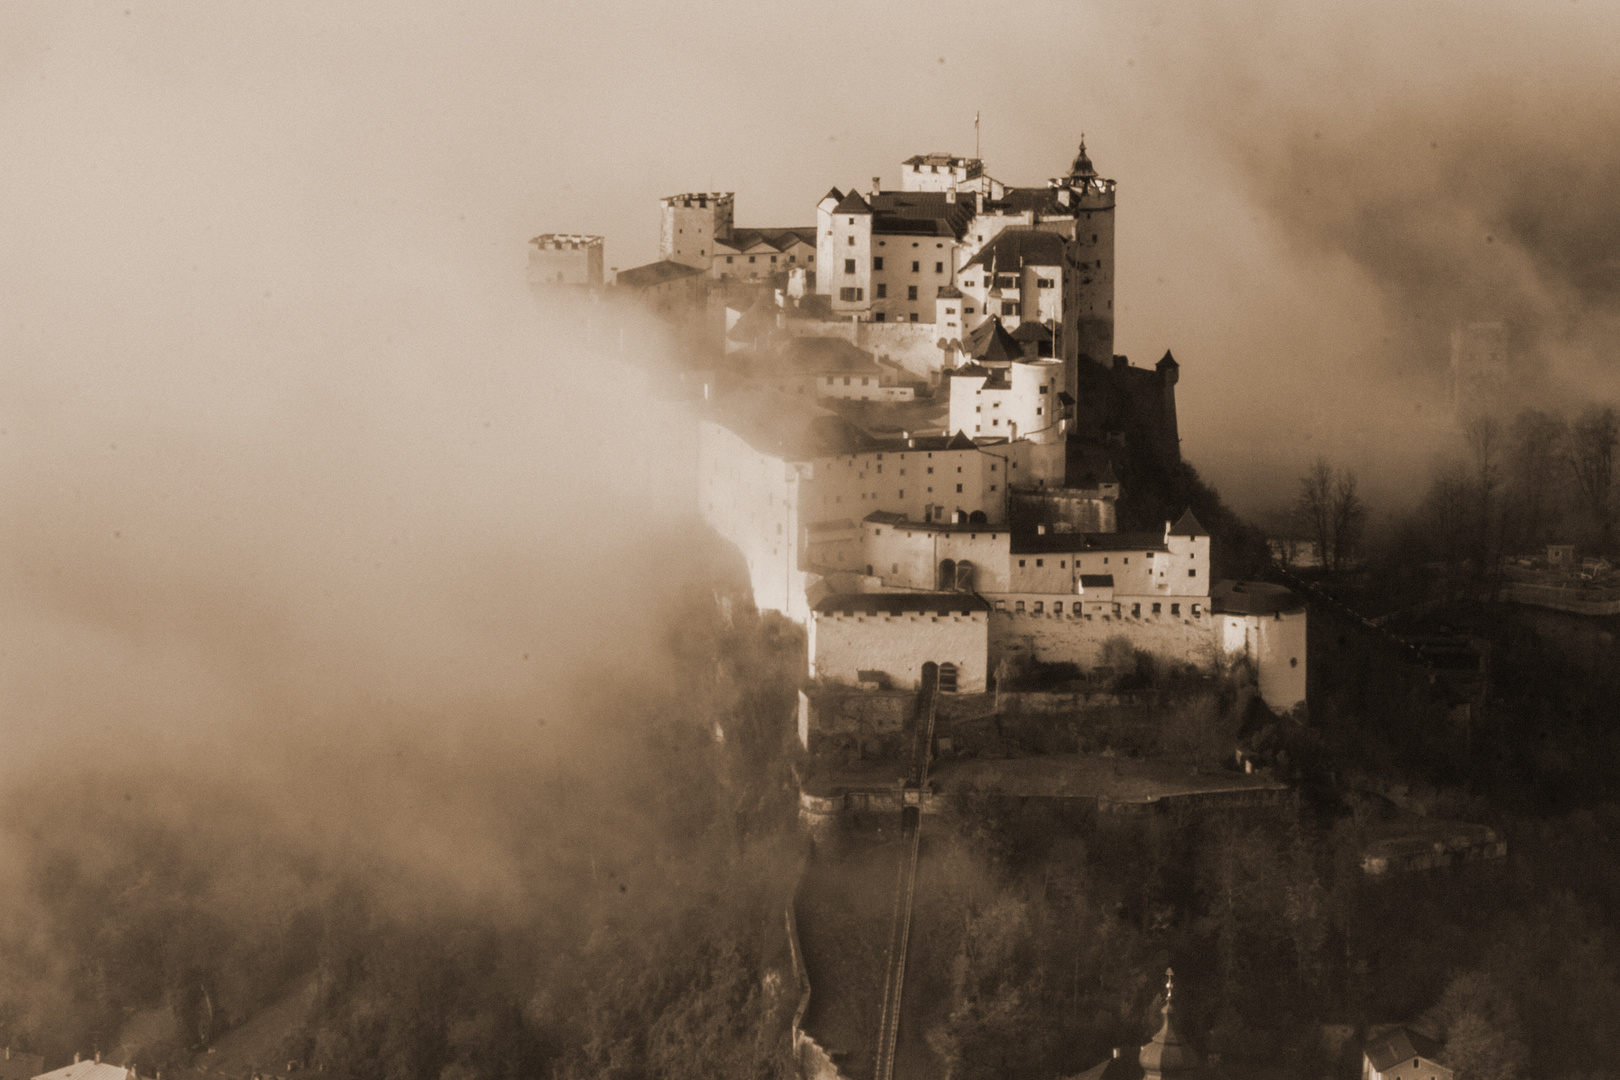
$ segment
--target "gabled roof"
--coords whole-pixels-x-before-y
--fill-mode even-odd
[[[937,293],[937,298],[942,299],[959,299],[963,297],[961,291],[951,284],[938,286]]]
[[[840,214],[869,214],[873,212],[873,208],[861,196],[858,192],[852,190],[848,195],[844,196],[834,208],[833,212]]]
[[[1022,269],[1026,264],[1038,266],[1062,266],[1064,262],[1064,240],[1056,233],[1027,228],[1006,228],[977,252],[964,268],[994,265],[997,272],[1011,272]]]
[[[800,244],[812,247],[816,246],[816,230],[814,226],[804,227],[770,228],[734,228],[729,238],[715,238],[716,247],[723,247],[742,252],[761,247],[777,251],[783,251]]]
[[[1054,333],[1042,323],[1032,320],[1024,320],[1010,335],[1019,342],[1050,342],[1054,340]]]
[[[130,1080],[134,1071],[123,1066],[86,1059],[40,1075],[39,1080]]]
[[[1173,536],[1186,536],[1190,537],[1209,536],[1208,530],[1204,528],[1194,515],[1192,510],[1189,506],[1169,530],[1168,535]]]
[[[622,271],[617,274],[615,283],[620,286],[639,288],[654,286],[683,278],[704,274],[704,270],[669,260],[661,260],[656,262]]]
[[[1421,1057],[1435,1061],[1440,1051],[1439,1043],[1421,1033],[1402,1026],[1385,1034],[1367,1046],[1365,1052],[1368,1060],[1376,1071],[1384,1072],[1402,1060]]]
[[[830,188],[828,193],[824,196],[822,201],[831,198],[835,203],[840,201],[844,198],[844,194],[835,186]]]
[[[989,611],[988,603],[975,594],[958,592],[919,593],[885,592],[886,593],[835,594],[826,596],[815,604],[813,610],[819,614],[840,613],[873,615],[878,614],[926,613],[940,614]]]

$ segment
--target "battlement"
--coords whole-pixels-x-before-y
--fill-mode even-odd
[[[541,234],[531,239],[529,243],[540,249],[549,250],[579,250],[602,246],[605,238],[599,235],[577,234]]]
[[[661,198],[660,203],[667,208],[708,209],[711,203],[718,207],[734,203],[734,192],[700,192],[674,195]]]

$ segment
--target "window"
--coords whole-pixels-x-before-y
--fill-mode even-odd
[[[1037,558],[1036,563],[1036,567],[1044,567],[1044,559]]]
[[[1151,610],[1152,614],[1161,614],[1161,604],[1157,602],[1153,602]]]
[[[1060,616],[1063,612],[1064,604],[1062,601],[1054,602],[1054,614],[1059,614]]]
[[[844,301],[861,301],[863,298],[863,289],[856,287],[842,287],[840,291],[840,298]]]
[[[1025,602],[1021,600],[1015,602],[1015,613],[1023,613],[1025,610]]]
[[[877,283],[875,286],[874,297],[878,299],[886,298],[887,294],[886,288],[886,283]]]
[[[926,468],[927,474],[934,474],[934,467],[928,466]]]
[[[725,257],[726,264],[732,264],[734,261],[734,257],[729,255]]]
[[[1001,307],[1001,312],[1004,316],[1017,314],[1017,303],[1004,301]]]
[[[911,269],[913,273],[920,272],[920,261],[913,261]]]
[[[956,314],[956,309],[952,307],[947,307],[944,312],[949,315],[953,315]]]
[[[770,260],[772,263],[776,263],[778,261],[778,257],[776,255],[771,255]]]
[[[935,265],[935,273],[944,273],[944,265],[942,261],[938,261]]]
[[[1201,605],[1196,603],[1191,605],[1191,615],[1195,618],[1199,617],[1201,613]]]
[[[907,299],[913,301],[918,300],[918,287],[914,285],[908,287]]]
[[[827,385],[833,385],[835,381],[833,376],[827,376],[826,381]]]
[[[947,662],[939,665],[938,670],[938,690],[943,693],[953,693],[957,691],[958,681],[958,668],[952,663]]]
[[[875,313],[874,317],[874,321],[880,323],[886,322],[886,313],[880,311]]]
[[[1298,658],[1293,656],[1290,660],[1290,664],[1291,668],[1298,667]]]
[[[915,312],[911,312],[909,316],[909,321],[913,323],[919,322],[919,313]]]
[[[862,377],[861,382],[861,386],[869,386],[869,377]],[[882,465],[877,465],[877,471],[881,474]]]
[[[1033,614],[1044,614],[1044,602],[1036,601],[1033,605]]]
[[[1051,279],[1041,278],[1037,278],[1037,286],[1041,288],[1050,288],[1054,287],[1054,283]]]
[[[789,254],[787,261],[790,263],[796,263],[796,254]]]
[[[905,497],[904,493],[904,489],[898,489],[898,498],[902,499]]]
[[[1026,560],[1020,559],[1018,564],[1020,568],[1026,567]]]
[[[968,306],[964,308],[964,314],[971,314],[975,313],[975,307]]]
[[[807,263],[814,263],[815,259],[814,254],[807,254]]]
[[[851,259],[845,259],[844,272],[847,274],[853,274],[856,272],[855,267],[855,260]]]
[[[1049,392],[1049,385],[1044,384],[1039,387],[1039,393],[1044,395]]]
[[[1192,568],[1188,570],[1188,574],[1189,578],[1196,578],[1197,572],[1196,568]]]
[[[848,246],[854,246],[856,243],[856,238],[852,235],[847,238],[847,242]]]
[[[884,269],[884,262],[883,257],[880,256],[873,259],[873,270],[880,271]]]
[[[750,255],[748,258],[748,262],[752,264],[756,262],[756,256]]]
[[[956,493],[962,493],[963,489],[963,484],[956,484]]]
[[[1131,614],[1134,617],[1140,617],[1141,613],[1141,607],[1140,603],[1133,603]]]

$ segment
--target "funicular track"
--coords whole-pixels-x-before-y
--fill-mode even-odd
[[[921,801],[926,788],[937,713],[938,666],[931,662],[924,665],[918,699],[911,768],[902,812],[902,848],[887,952],[885,982],[880,1016],[874,1074],[875,1080],[893,1080],[897,1044],[920,845]]]

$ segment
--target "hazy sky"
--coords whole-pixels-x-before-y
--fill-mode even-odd
[[[1083,131],[1100,171],[1119,180],[1118,349],[1142,364],[1175,349],[1187,455],[1243,506],[1263,505],[1304,456],[1320,451],[1409,466],[1434,448],[1435,387],[1451,322],[1506,311],[1532,323],[1537,348],[1579,378],[1605,380],[1612,329],[1620,8],[1586,2],[1190,5],[1177,3],[852,4],[135,4],[12,4],[0,11],[4,341],[0,420],[6,722],[11,732],[125,735],[116,716],[165,714],[207,729],[219,715],[264,713],[268,683],[307,710],[397,693],[426,708],[465,691],[534,699],[537,657],[558,669],[623,631],[579,613],[634,602],[659,569],[625,553],[673,510],[652,497],[639,461],[664,450],[642,404],[594,361],[566,355],[523,296],[525,239],[544,230],[606,233],[609,264],[626,268],[654,257],[658,196],[699,187],[736,191],[740,225],[808,224],[821,192],[886,177],[912,152],[972,149],[977,110],[990,171],[1009,183],[1040,183],[1065,168]]]

